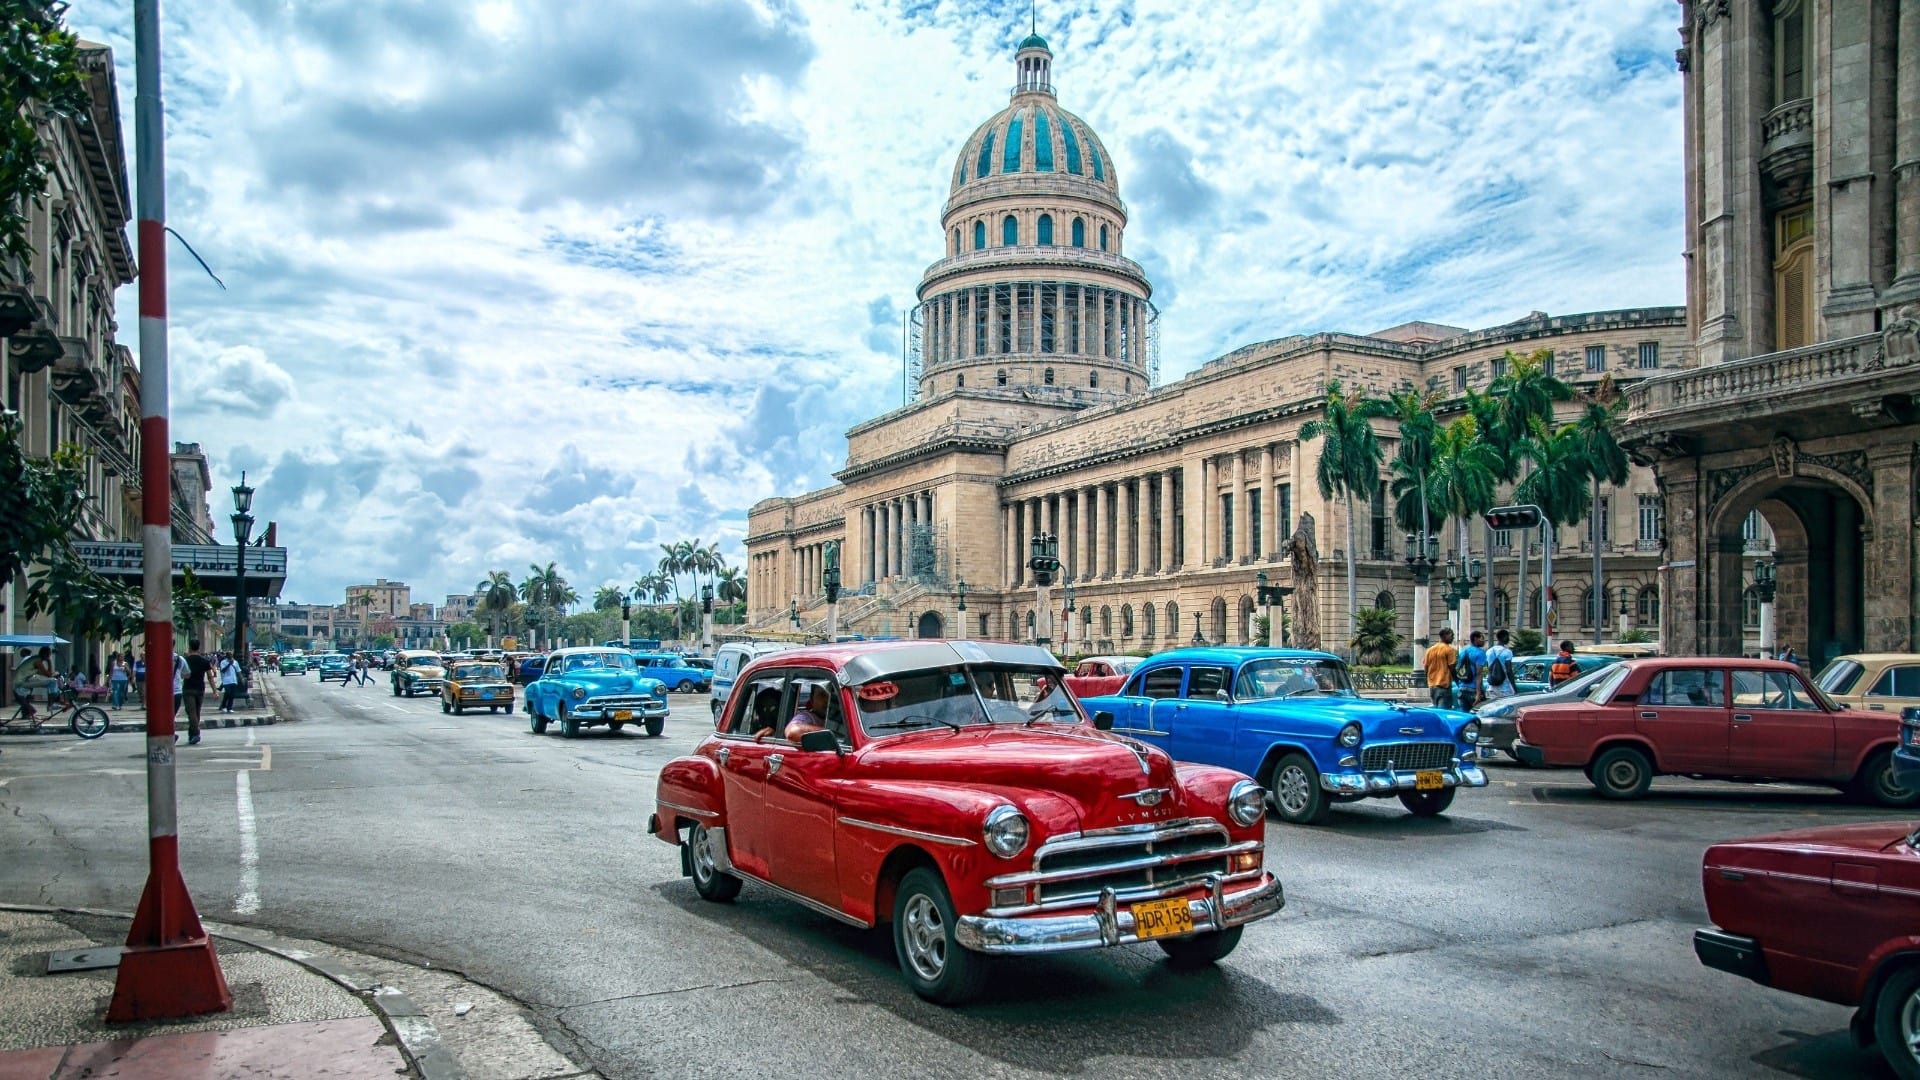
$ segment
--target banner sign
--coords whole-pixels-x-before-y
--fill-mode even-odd
[[[83,562],[97,573],[113,576],[140,576],[143,571],[143,551],[140,542],[78,541],[71,545]],[[235,546],[174,544],[171,549],[173,568],[176,574],[189,569],[200,577],[234,577],[238,570],[238,550]],[[246,558],[247,575],[264,578],[285,577],[287,570],[287,549],[283,547],[248,547]]]

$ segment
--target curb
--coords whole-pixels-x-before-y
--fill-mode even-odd
[[[262,716],[225,716],[209,718],[203,717],[201,729],[226,729],[242,727],[270,726],[280,722],[276,714],[269,713]],[[42,737],[73,736],[70,728],[64,725],[51,725],[37,730],[0,732],[0,737]],[[146,722],[110,722],[108,733],[146,732],[147,728]],[[177,726],[184,731],[185,717],[177,717]]]
[[[334,982],[369,1003],[395,1037],[404,1057],[423,1080],[466,1080],[466,1072],[443,1043],[430,1019],[401,989],[386,986],[357,971],[313,955],[266,932],[229,927],[203,920],[202,924],[212,936],[226,939],[285,959]],[[100,909],[3,903],[0,910],[49,915],[70,914],[132,921],[131,914]]]

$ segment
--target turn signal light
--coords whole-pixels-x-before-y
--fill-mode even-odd
[[[1239,873],[1257,870],[1262,866],[1262,854],[1256,851],[1239,853],[1230,857],[1230,872]]]
[[[1000,888],[992,890],[992,904],[996,907],[1014,907],[1026,905],[1026,889],[1022,888]]]

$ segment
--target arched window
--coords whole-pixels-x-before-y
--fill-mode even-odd
[[[1128,603],[1121,608],[1121,633],[1123,638],[1131,638],[1135,633],[1134,614],[1132,606]]]
[[[1166,607],[1166,619],[1165,638],[1174,639],[1178,637],[1180,629],[1180,610],[1177,602],[1169,602]]]
[[[1007,386],[1007,373],[1005,369],[998,369],[996,372],[996,386]]]
[[[1043,377],[1044,384],[1049,386],[1053,385],[1055,380],[1053,368],[1049,367],[1044,370]]]
[[[1209,640],[1215,643],[1223,644],[1226,640],[1228,628],[1227,624],[1228,614],[1226,601],[1221,597],[1217,597],[1212,601],[1211,612],[1211,625],[1209,629]]]
[[[1761,600],[1758,588],[1750,585],[1743,594],[1743,626],[1747,628],[1758,628],[1761,621]]]
[[[1142,635],[1143,640],[1152,640],[1155,636],[1156,627],[1155,612],[1155,606],[1151,603],[1146,603],[1143,608],[1143,615]]]
[[[1496,590],[1493,599],[1493,620],[1496,626],[1504,626],[1512,623],[1512,597],[1506,590]]]
[[[1100,617],[1099,621],[1100,633],[1103,638],[1111,638],[1113,629],[1112,612],[1110,606],[1102,605],[1099,612]]]
[[[1395,598],[1393,592],[1386,590],[1381,590],[1374,599],[1374,608],[1383,611],[1393,611],[1395,607]]]
[[[1026,628],[1028,637],[1034,637],[1036,630],[1036,616],[1034,611],[1030,609],[1026,614]]]
[[[1089,371],[1089,388],[1098,388],[1099,384],[1099,375],[1098,371]]]
[[[982,638],[988,638],[991,636],[990,631],[990,615],[987,613],[981,613],[978,617],[979,636]]]
[[[1085,221],[1077,216],[1072,221],[1070,229],[1071,246],[1084,249],[1086,241]]]
[[[1099,230],[1099,248],[1102,252],[1108,250],[1108,230],[1107,226],[1103,224]]]
[[[976,221],[974,224],[974,243],[973,245],[975,250],[983,250],[986,246],[986,229],[983,221]]]
[[[1586,627],[1595,626],[1596,608],[1596,601],[1604,601],[1604,594],[1596,594],[1595,590],[1590,588],[1583,590],[1581,598],[1581,626]]]
[[[1131,390],[1131,381],[1128,377],[1124,382],[1123,392],[1130,394]]]
[[[1658,622],[1660,615],[1660,600],[1658,586],[1650,585],[1640,591],[1637,601],[1637,613],[1640,620],[1644,623],[1653,623]]]
[[[1012,215],[1008,215],[1003,219],[1002,228],[1002,246],[1015,246],[1018,242],[1018,226],[1017,219]]]
[[[952,245],[951,254],[957,255],[962,252],[961,243],[961,234],[959,228],[954,228],[952,236]]]
[[[1037,243],[1042,246],[1052,246],[1054,242],[1053,229],[1053,221],[1050,215],[1043,214],[1038,218],[1037,231]]]
[[[964,388],[965,384],[965,375],[963,373],[956,376],[956,389]]]

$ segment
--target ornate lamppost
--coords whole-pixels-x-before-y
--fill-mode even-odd
[[[714,588],[710,584],[701,586],[702,626],[702,647],[705,652],[711,653],[713,646],[712,624],[714,599]]]
[[[1762,657],[1772,657],[1778,654],[1774,625],[1774,603],[1777,591],[1777,565],[1769,559],[1755,563],[1755,577],[1754,588],[1760,603],[1760,649]]]
[[[1446,579],[1449,587],[1446,595],[1457,640],[1466,641],[1471,631],[1471,608],[1466,604],[1484,575],[1483,560],[1463,557],[1458,559],[1450,554],[1446,562]]]
[[[1622,586],[1619,591],[1618,624],[1618,637],[1624,639],[1631,629],[1631,592],[1628,587]]]
[[[622,591],[620,599],[622,636],[621,645],[623,649],[631,647],[632,638],[631,633],[631,607],[633,598],[627,591]]]
[[[837,641],[837,605],[842,585],[841,572],[839,564],[839,545],[837,541],[829,541],[824,544],[823,553],[822,585],[828,607],[827,626],[827,642]]]
[[[1193,615],[1195,622],[1195,630],[1190,643],[1193,647],[1200,647],[1208,644],[1201,632],[1201,613],[1196,611]]]
[[[1256,572],[1256,602],[1260,605],[1268,627],[1267,642],[1270,647],[1285,645],[1284,607],[1286,598],[1294,591],[1293,586],[1273,586],[1268,584],[1269,578],[1265,570]],[[1273,607],[1280,604],[1283,614],[1282,621],[1277,625],[1273,618]]]
[[[801,622],[796,599],[790,599],[789,617],[792,627],[795,632],[799,631],[801,627]]]
[[[1037,533],[1030,540],[1030,556],[1027,567],[1033,573],[1037,594],[1036,609],[1039,621],[1035,629],[1036,643],[1050,648],[1052,639],[1052,612],[1050,608],[1050,587],[1059,568],[1057,535],[1050,533]]]
[[[1405,536],[1406,555],[1404,559],[1412,572],[1414,583],[1413,634],[1415,644],[1423,647],[1431,643],[1431,584],[1439,542],[1438,537],[1432,534],[1418,534],[1409,531]]]
[[[255,520],[250,511],[254,488],[246,484],[244,470],[240,482],[232,488],[235,510],[231,520],[237,547],[235,632],[234,657],[241,670],[242,690],[247,690],[250,653],[246,641],[248,606],[245,576],[245,554]]]
[[[962,577],[956,581],[957,609],[961,616],[956,620],[960,623],[959,630],[959,636],[964,637],[968,636],[966,627],[964,614],[967,610],[966,597],[966,583]]]
[[[1071,653],[1073,649],[1074,629],[1074,617],[1077,610],[1076,595],[1073,581],[1070,577],[1066,582],[1064,589],[1063,617],[1066,624],[1063,635],[1063,640],[1066,652]]]

